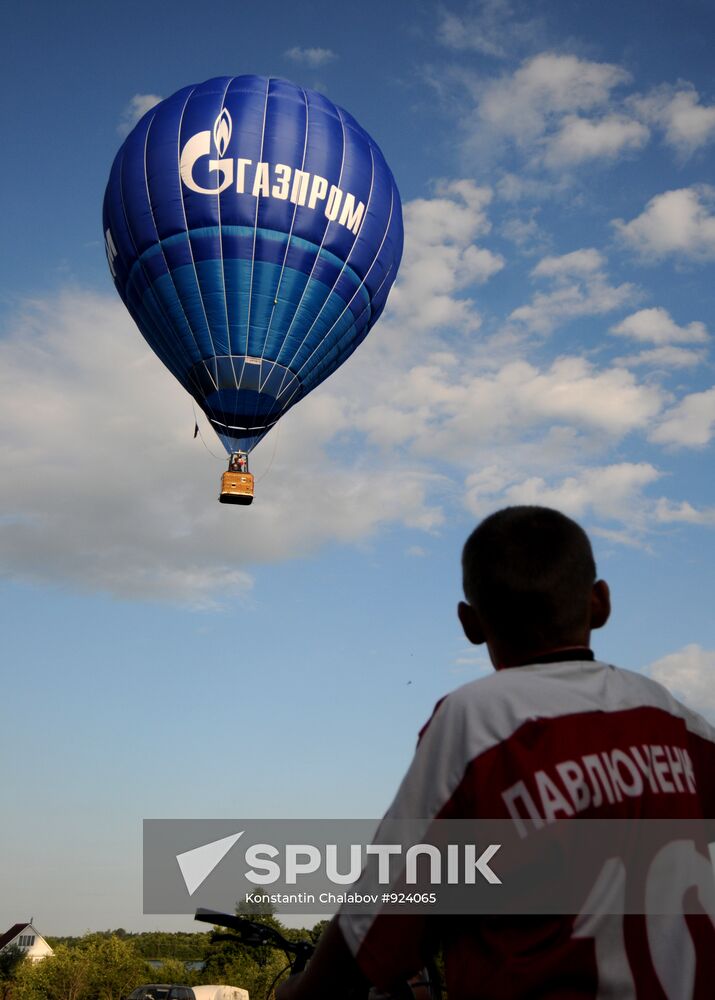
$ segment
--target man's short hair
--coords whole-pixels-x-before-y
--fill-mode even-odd
[[[513,506],[496,512],[482,521],[467,540],[462,555],[463,585],[466,598],[497,638],[517,649],[537,649],[544,645],[572,641],[587,624],[592,586],[596,578],[596,567],[589,539],[581,527],[559,511],[540,506]]]

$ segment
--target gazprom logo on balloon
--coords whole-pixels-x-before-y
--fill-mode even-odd
[[[187,141],[181,153],[180,174],[184,185],[190,190],[199,194],[214,195],[234,186],[238,194],[248,193],[255,197],[272,197],[314,210],[321,206],[327,219],[339,223],[357,236],[364,216],[365,205],[352,194],[344,191],[324,177],[279,163],[273,164],[241,157],[223,158],[232,135],[232,121],[228,110],[224,108],[214,124],[213,132],[203,131],[196,134]],[[194,168],[198,162],[212,153],[212,140],[218,156],[209,160],[207,165],[210,172],[216,172],[219,183],[214,187],[202,187],[194,177]]]

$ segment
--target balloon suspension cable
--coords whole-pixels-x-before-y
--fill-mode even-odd
[[[198,421],[194,403],[192,401],[192,407],[195,420],[195,427],[199,437],[200,437],[201,441],[205,448],[213,458],[219,461],[225,461],[225,456],[217,456],[207,445],[202,432]]]
[[[256,480],[256,484],[260,483],[267,476],[270,471],[276,456],[278,440],[280,433],[281,425],[279,421],[275,426],[274,444],[272,454],[267,467]]]

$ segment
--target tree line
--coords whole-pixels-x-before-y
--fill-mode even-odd
[[[237,986],[247,990],[252,999],[262,1000],[273,983],[280,980],[287,965],[286,955],[269,946],[255,948],[225,938],[225,932],[164,932],[130,933],[121,928],[112,931],[94,932],[78,937],[47,937],[55,954],[32,964],[19,948],[7,948],[0,952],[0,1000],[120,1000],[138,986],[153,982],[166,982],[192,986],[204,983],[218,983]],[[323,921],[310,930],[287,928],[272,914],[250,912],[251,919],[271,924],[287,938],[317,941],[325,925]],[[203,968],[187,968],[186,962],[203,962]],[[159,966],[148,964],[148,960],[161,962]]]

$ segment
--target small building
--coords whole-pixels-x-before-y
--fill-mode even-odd
[[[31,922],[15,923],[10,929],[0,936],[0,951],[13,946],[20,948],[31,962],[36,962],[54,954],[53,950],[44,938],[37,930]]]

